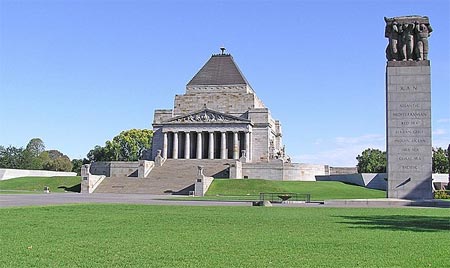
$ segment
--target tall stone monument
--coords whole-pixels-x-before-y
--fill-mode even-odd
[[[428,58],[428,38],[432,31],[428,17],[418,16],[401,16],[403,17],[386,18],[385,36],[390,40],[386,50],[387,64],[386,70],[387,130],[387,148],[388,198],[397,198],[415,200],[432,198],[432,153],[431,130],[431,93],[430,62]]]

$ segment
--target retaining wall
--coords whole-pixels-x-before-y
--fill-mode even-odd
[[[78,175],[74,172],[64,172],[56,171],[36,170],[32,170],[12,169],[0,169],[0,180],[6,180],[14,178],[23,177],[43,177],[64,176],[76,176]]]

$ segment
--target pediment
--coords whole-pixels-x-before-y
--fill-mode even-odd
[[[166,121],[168,123],[248,123],[251,121],[249,120],[219,112],[208,109],[203,110],[199,111],[185,115],[179,116]]]

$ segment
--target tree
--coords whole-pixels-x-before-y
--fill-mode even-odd
[[[57,150],[50,150],[42,153],[42,157],[45,161],[43,165],[45,170],[58,171],[66,171],[68,172],[72,170],[72,164],[68,156],[64,155],[64,154]]]
[[[386,162],[387,164],[386,156],[386,152],[384,152],[378,149],[373,149],[369,148],[365,150],[364,150],[360,156],[359,154],[356,158],[358,162],[357,168],[359,173],[381,173],[386,172]]]
[[[43,167],[44,163],[40,157],[40,156],[45,150],[45,146],[43,142],[40,138],[34,138],[29,141],[29,142],[26,147],[26,148],[23,153],[24,153],[25,166],[22,168],[28,169],[32,169],[36,170],[43,169]]]
[[[450,168],[449,166],[450,166],[448,157],[448,150],[439,147],[437,148],[433,148],[432,163],[432,167],[433,173],[448,173]]]
[[[123,131],[118,135],[114,137],[111,141],[106,141],[104,147],[96,146],[89,152],[87,156],[90,161],[136,161],[143,158],[146,151],[150,150],[153,135],[153,131],[145,129],[130,129],[132,130]]]
[[[26,147],[26,150],[30,152],[33,157],[38,157],[41,153],[45,151],[45,146],[43,141],[39,138],[34,138],[30,140]]]
[[[72,172],[76,172],[79,177],[81,174],[81,168],[83,164],[88,164],[89,162],[89,160],[85,158],[83,159],[72,159],[71,164],[72,162]]]
[[[110,158],[105,148],[98,145],[96,145],[93,149],[88,152],[87,157],[88,158],[90,162],[103,161],[109,161]]]
[[[0,146],[0,168],[18,169],[22,169],[24,167],[25,163],[24,158],[24,153],[23,155],[24,150],[22,147],[18,148],[10,145],[6,149],[2,146]]]

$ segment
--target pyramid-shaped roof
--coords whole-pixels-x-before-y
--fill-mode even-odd
[[[241,72],[230,54],[216,54],[211,57],[208,61],[191,80],[186,86],[217,85],[235,85],[244,84],[249,85],[249,84]]]

